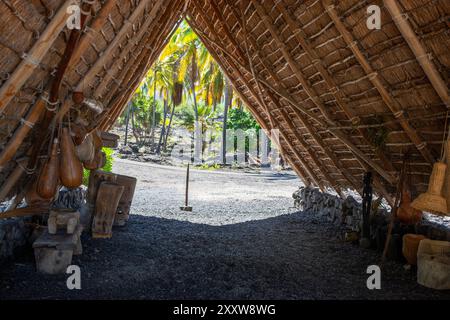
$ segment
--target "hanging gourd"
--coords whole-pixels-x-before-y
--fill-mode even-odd
[[[79,160],[83,162],[87,161],[88,162],[93,160],[95,155],[95,148],[93,139],[92,134],[88,134],[80,145],[76,146],[76,152]]]
[[[59,159],[58,152],[59,142],[57,138],[55,138],[52,145],[50,157],[49,158],[43,167],[43,168],[37,182],[37,192],[39,196],[45,199],[52,199],[56,194],[58,188],[59,182]]]
[[[399,207],[397,211],[397,218],[401,223],[408,224],[414,224],[418,222],[422,219],[422,211],[416,209],[411,206],[412,199],[411,192],[411,188],[412,184],[411,180],[411,176],[407,173],[401,192],[401,199]]]
[[[448,215],[446,199],[442,195],[442,190],[444,182],[446,175],[446,171],[447,165],[442,162],[436,162],[433,167],[432,173],[430,178],[427,192],[419,195],[412,203],[411,206],[415,209],[428,212],[439,215]]]
[[[447,170],[446,173],[444,188],[444,190],[443,194],[446,199],[447,203],[447,210],[449,210],[450,212],[450,170]],[[447,140],[446,145],[446,160],[447,168],[449,168],[450,162],[450,144],[449,140]],[[448,212],[447,215],[450,215]]]
[[[397,217],[399,221],[405,224],[414,224],[418,222],[422,219],[422,211],[416,209],[411,206],[411,195],[409,191],[404,188],[402,192],[401,200],[399,208],[398,207]]]
[[[83,173],[83,167],[81,163],[76,154],[75,147],[71,136],[68,128],[63,128],[61,136],[61,147],[60,170],[60,175],[61,181],[64,186],[68,188],[75,188],[79,187],[82,183]]]

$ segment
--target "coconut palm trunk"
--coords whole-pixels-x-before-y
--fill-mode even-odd
[[[227,77],[226,79],[225,77],[225,87],[224,108],[223,120],[222,135],[222,164],[226,164],[226,152],[227,146],[226,142],[227,136],[227,123],[228,111],[231,105],[232,100],[233,96],[232,88],[230,82]]]
[[[125,134],[124,145],[127,145],[128,143],[128,139],[129,123],[130,117],[131,103],[128,104],[126,119]]]
[[[157,85],[156,87],[157,82],[156,80],[157,74],[157,70],[155,67],[154,74],[154,83],[153,94],[152,113],[152,122],[150,138],[151,142],[151,148],[153,152],[154,150],[155,144],[155,140],[156,120],[156,95]]]
[[[175,111],[175,103],[172,108],[172,109],[169,122],[167,128],[167,133],[166,133],[163,145],[163,149],[165,153],[166,151],[168,138],[170,134],[170,131],[173,118]]]
[[[160,134],[159,141],[156,152],[159,156],[161,152],[162,141],[163,143],[164,139],[163,141],[164,138],[166,129],[167,109],[167,103],[168,105],[167,99],[164,99],[164,110],[163,123]]]

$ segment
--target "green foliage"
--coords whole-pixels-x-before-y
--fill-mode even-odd
[[[213,171],[221,168],[221,165],[217,163],[210,164],[204,163],[195,167],[202,170],[204,170]]]
[[[113,164],[113,149],[104,147],[102,150],[106,155],[106,160],[105,164],[100,170],[107,172],[112,172]],[[90,170],[84,169],[83,170],[83,184],[84,186],[88,186],[90,173]]]
[[[244,130],[253,129],[259,130],[259,126],[250,113],[244,109],[242,103],[237,94],[233,94],[232,87],[219,66],[195,33],[186,20],[182,22],[146,76],[132,99],[133,121],[129,123],[132,128],[134,137],[139,145],[145,145],[151,141],[158,142],[150,133],[156,132],[156,136],[164,130],[160,128],[152,128],[154,122],[157,126],[168,125],[170,121],[170,114],[172,110],[174,97],[180,98],[181,93],[181,104],[176,105],[171,125],[184,127],[192,132],[196,118],[200,122],[204,133],[208,130],[220,131],[222,127],[221,121],[216,121],[224,113],[224,100],[225,92],[228,91],[229,102],[227,127],[231,129],[240,129]],[[155,119],[152,119],[152,109],[155,102],[157,106]],[[164,104],[168,107],[166,120],[163,125],[164,113]],[[121,123],[125,124],[126,112],[121,116]],[[214,141],[216,137],[210,137],[209,140]],[[180,99],[175,99],[178,103]]]
[[[253,129],[259,130],[260,128],[259,124],[255,120],[250,112],[244,109],[231,109],[228,114],[227,127],[230,129],[240,129],[244,130]]]

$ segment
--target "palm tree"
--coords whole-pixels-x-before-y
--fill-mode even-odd
[[[223,117],[222,138],[222,164],[226,164],[226,147],[227,149],[226,140],[227,123],[228,117],[228,111],[231,106],[233,98],[233,89],[230,82],[228,78],[225,78],[225,85],[224,112]]]

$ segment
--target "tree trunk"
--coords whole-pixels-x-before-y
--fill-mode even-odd
[[[173,105],[172,111],[170,117],[169,123],[167,128],[167,132],[165,136],[163,147],[164,152],[166,152],[167,142],[168,138],[170,134],[170,131],[173,118],[175,110],[175,105]]]
[[[134,105],[132,103],[131,108],[131,113],[132,131],[134,136],[137,144],[140,145],[140,139],[138,133],[136,132],[135,119]]]
[[[198,108],[196,98],[197,100],[195,86],[195,82],[192,82],[191,87],[193,99],[194,107],[195,121],[197,122],[199,121]]]
[[[126,121],[125,136],[124,145],[127,145],[128,143],[128,135],[129,127],[130,113],[131,105],[129,102],[127,110]]]
[[[222,164],[226,164],[226,149],[227,147],[226,142],[227,120],[228,114],[228,110],[231,105],[233,92],[232,93],[232,88],[230,83],[228,79],[226,77],[225,79],[225,84],[224,113],[223,118],[222,139]]]
[[[163,124],[161,130],[159,141],[156,152],[159,156],[161,152],[161,147],[165,133],[166,130],[165,126],[167,115],[167,99],[164,99],[164,111]]]
[[[155,142],[154,140],[156,127],[156,85],[156,78],[157,74],[156,69],[155,67],[154,76],[154,83],[152,111],[152,119],[151,138],[151,149],[154,150],[154,146]]]

